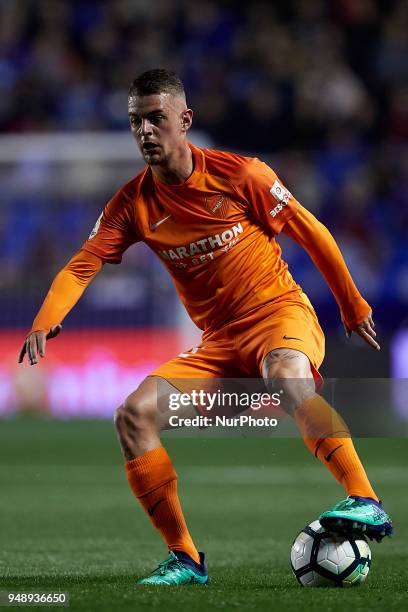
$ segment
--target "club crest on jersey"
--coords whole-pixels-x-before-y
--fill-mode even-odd
[[[274,217],[282,211],[283,207],[287,205],[292,194],[280,184],[278,180],[276,180],[270,190],[270,192],[274,198],[279,204],[272,209],[270,211],[271,216]]]
[[[218,217],[223,218],[225,217],[229,206],[229,202],[227,197],[223,194],[216,194],[211,196],[205,197],[205,206],[210,213]]]
[[[96,222],[90,234],[88,239],[92,239],[97,233],[98,232],[102,217],[103,213],[101,213]]]

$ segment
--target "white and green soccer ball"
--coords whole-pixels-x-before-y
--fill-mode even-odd
[[[322,527],[319,521],[315,520],[304,528],[297,536],[292,546],[291,553],[291,565],[295,576],[301,585],[314,587],[327,586],[334,586],[341,587],[358,585],[365,581],[370,569],[371,561],[371,551],[366,540],[343,536],[337,536],[329,533]]]

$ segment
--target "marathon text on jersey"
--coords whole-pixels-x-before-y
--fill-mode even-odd
[[[198,254],[205,253],[218,249],[233,240],[244,231],[241,223],[239,223],[221,233],[206,237],[187,245],[176,247],[173,249],[159,251],[159,254],[166,260],[181,260],[181,259],[193,257]]]

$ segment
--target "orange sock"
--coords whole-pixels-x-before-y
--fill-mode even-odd
[[[177,492],[177,475],[170,459],[164,447],[158,447],[126,463],[125,467],[129,484],[134,494],[139,500],[154,526],[160,531],[170,550],[185,552],[198,563],[200,563],[199,555],[190,535],[184,518]]]
[[[362,464],[354,447],[349,429],[339,414],[319,395],[316,395],[305,401],[295,411],[294,417],[307,447],[330,471],[338,481],[345,489],[348,495],[352,495],[372,498],[378,501],[378,498],[372,487]]]

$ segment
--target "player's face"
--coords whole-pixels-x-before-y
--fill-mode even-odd
[[[171,154],[185,139],[185,134],[191,125],[192,111],[186,108],[185,102],[182,98],[164,93],[155,95],[130,97],[128,101],[128,109],[131,131],[147,164],[152,165],[165,164],[170,158]]]

